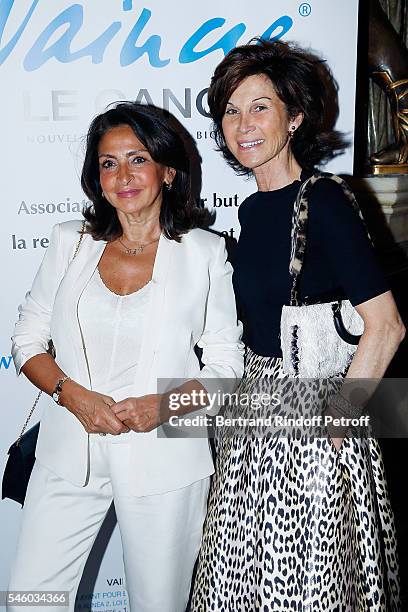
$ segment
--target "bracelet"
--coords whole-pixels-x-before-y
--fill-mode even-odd
[[[360,417],[362,413],[362,407],[354,405],[350,402],[340,393],[335,393],[328,401],[328,405],[332,408],[336,410],[341,415],[347,418],[355,419]]]
[[[62,387],[64,383],[68,380],[70,380],[70,377],[66,376],[60,379],[59,379],[54,390],[52,394],[52,398],[56,403],[60,405],[59,398],[60,400],[60,395],[62,391]]]

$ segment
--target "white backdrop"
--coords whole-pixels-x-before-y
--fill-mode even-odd
[[[340,113],[337,127],[352,139],[354,124],[355,74],[358,0],[309,0],[272,0],[255,4],[244,0],[207,0],[201,3],[179,0],[173,3],[156,0],[148,0],[144,3],[128,0],[81,0],[73,4],[68,0],[0,0],[0,67],[2,94],[0,99],[2,212],[0,251],[2,271],[2,316],[0,322],[1,429],[0,436],[0,468],[4,465],[7,448],[16,435],[32,402],[34,390],[26,381],[16,378],[10,356],[10,337],[18,306],[29,286],[47,245],[47,237],[53,224],[77,217],[85,201],[79,182],[84,135],[92,117],[110,102],[120,99],[136,99],[167,107],[186,127],[196,140],[203,162],[203,196],[209,208],[217,210],[216,228],[238,236],[237,210],[242,200],[255,189],[254,183],[235,176],[215,151],[208,120],[205,91],[214,67],[233,46],[247,42],[256,34],[293,40],[323,56],[331,67],[339,86]],[[119,538],[115,529],[102,562],[93,593],[92,586],[85,585],[79,609],[100,609],[125,612],[126,606]],[[0,590],[6,588],[10,561],[15,548],[19,525],[20,508],[8,500],[0,503]],[[351,173],[353,152],[351,148],[329,165],[328,170]]]

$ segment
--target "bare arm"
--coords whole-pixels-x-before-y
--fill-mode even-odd
[[[109,407],[115,403],[111,397],[89,390],[70,379],[63,384],[60,399],[61,408],[55,404],[55,409],[64,410],[64,407],[76,416],[88,433],[103,433],[118,434],[126,432],[130,429],[118,419]],[[46,352],[32,357],[23,365],[21,370],[34,385],[49,395],[53,393],[58,381],[66,375],[59,367],[53,358]]]
[[[364,320],[364,333],[360,341],[356,352],[347,374],[347,378],[382,378],[405,335],[405,329],[390,290],[357,306],[356,310]]]
[[[357,306],[356,310],[364,320],[364,331],[342,387],[341,393],[347,400],[352,400],[352,394],[358,386],[357,379],[367,379],[364,384],[364,391],[371,394],[384,374],[405,335],[405,329],[390,290]],[[343,439],[342,437],[333,437],[333,442],[338,450]]]

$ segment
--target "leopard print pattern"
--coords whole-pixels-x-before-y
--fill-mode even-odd
[[[365,438],[345,438],[339,453],[325,433],[311,437],[300,434],[279,435],[256,431],[233,435],[221,428],[216,430],[217,467],[212,486],[191,607],[191,612],[289,612],[396,612],[400,610],[396,544],[392,512],[387,493],[384,469],[377,441]],[[283,373],[281,359],[260,357],[247,348],[243,389],[270,392],[277,388],[295,414],[321,401],[327,393],[335,390],[336,383],[318,383],[316,387],[294,385]],[[226,406],[226,415],[234,415],[236,409]]]
[[[345,181],[338,176],[327,172],[316,172],[302,184],[294,205],[292,220],[291,241],[291,251],[289,271],[293,279],[291,298],[291,305],[300,305],[298,295],[298,282],[304,259],[306,247],[306,234],[308,215],[308,204],[311,190],[318,180],[323,179],[328,179],[333,181],[340,185],[346,197],[358,214],[364,225],[364,219],[358,204],[353,193]]]

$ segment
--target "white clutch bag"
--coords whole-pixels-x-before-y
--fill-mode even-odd
[[[308,198],[311,187],[321,178],[329,178],[341,185],[345,194],[362,217],[354,196],[344,181],[338,176],[318,172],[311,177],[301,186],[294,208],[291,237],[292,241],[291,257],[289,270],[293,280],[290,304],[283,306],[281,320],[281,347],[283,358],[283,367],[285,374],[293,377],[312,378],[325,378],[342,375],[347,371],[357,347],[360,337],[364,330],[363,320],[348,300],[311,304],[302,304],[299,294],[299,281],[304,257],[306,242],[306,228],[308,213]]]

